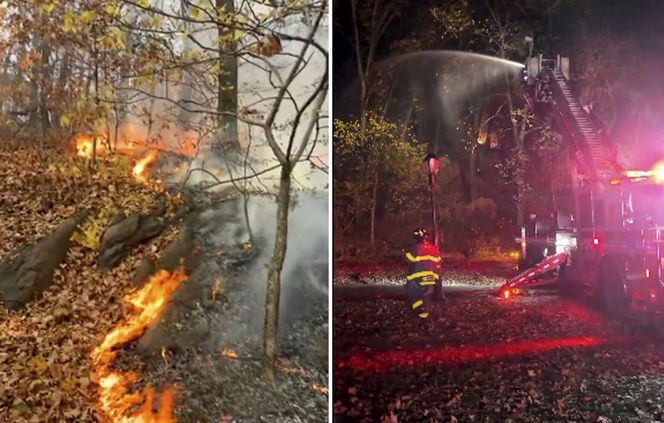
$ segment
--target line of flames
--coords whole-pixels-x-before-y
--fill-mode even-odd
[[[155,392],[153,388],[147,387],[142,393],[130,392],[130,386],[138,380],[138,376],[133,372],[123,373],[112,369],[112,363],[118,353],[113,350],[140,337],[144,332],[161,314],[171,296],[180,283],[187,278],[184,272],[181,268],[172,273],[163,270],[158,271],[140,290],[126,295],[123,300],[130,310],[130,315],[120,322],[108,333],[103,341],[91,354],[99,387],[98,391],[99,397],[98,410],[109,421],[115,423],[174,423],[173,410],[175,391],[170,385],[162,392],[159,402],[159,411],[153,412]],[[139,410],[130,411],[140,405]]]
[[[195,156],[196,151],[195,146],[192,142],[187,142],[181,148],[173,150],[164,146],[152,147],[138,160],[132,170],[134,177],[141,182],[147,182],[145,171],[149,165],[153,163],[157,158],[158,151],[176,151],[180,154],[191,157]],[[71,142],[75,147],[77,156],[86,159],[92,159],[94,147],[96,154],[100,155],[106,153],[106,147],[99,137],[97,140],[96,147],[93,146],[94,140],[92,136],[87,134],[77,134],[72,138]],[[147,147],[146,143],[135,142],[125,143],[116,147],[120,151],[131,153],[138,149]]]
[[[144,174],[146,167],[156,160],[157,156],[157,150],[149,150],[147,154],[140,159],[139,159],[133,169],[133,174],[139,181],[146,182],[146,179]]]

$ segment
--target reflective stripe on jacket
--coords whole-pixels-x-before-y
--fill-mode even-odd
[[[416,280],[421,286],[430,285],[434,285],[436,280],[440,279],[440,266],[441,260],[440,253],[434,245],[428,242],[423,242],[412,246],[406,251],[406,258],[409,263],[409,267],[407,280]]]

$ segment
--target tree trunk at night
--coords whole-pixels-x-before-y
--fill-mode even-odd
[[[475,201],[478,197],[478,193],[479,189],[478,186],[477,163],[477,159],[478,149],[476,144],[473,144],[470,149],[469,166],[469,180],[470,200],[471,202]]]
[[[240,151],[237,128],[237,121],[236,117],[220,114],[224,112],[237,113],[237,108],[238,82],[237,57],[232,54],[232,46],[225,46],[221,39],[228,35],[229,30],[218,24],[219,49],[218,64],[219,67],[217,76],[218,84],[217,103],[218,121],[217,121],[221,134],[222,150]],[[234,13],[235,9],[234,0],[216,0],[216,5],[217,9],[225,8],[226,13]]]
[[[278,328],[281,274],[286,254],[288,233],[288,217],[291,191],[291,164],[282,164],[278,198],[277,220],[275,246],[268,270],[268,281],[266,293],[266,298],[264,328],[264,344],[263,369],[266,379],[275,382],[275,363],[277,354],[278,338]]]
[[[376,214],[377,198],[378,176],[376,172],[374,175],[372,195],[372,202],[370,218],[370,244],[374,246],[375,238],[375,224]]]

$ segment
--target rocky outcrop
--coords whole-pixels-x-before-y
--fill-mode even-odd
[[[121,262],[131,251],[135,246],[152,238],[160,234],[166,226],[165,211],[165,207],[162,203],[158,209],[148,215],[132,214],[128,216],[122,211],[116,214],[111,220],[109,226],[102,236],[100,251],[97,262],[100,269],[105,270],[109,270]]]
[[[23,248],[16,259],[9,262],[0,262],[0,299],[7,309],[15,310],[22,307],[52,284],[54,271],[65,258],[71,245],[70,237],[85,217],[85,213],[80,213],[62,223],[54,232],[40,240],[34,245]]]

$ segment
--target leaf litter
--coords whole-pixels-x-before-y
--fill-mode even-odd
[[[17,312],[9,312],[0,306],[0,421],[25,422],[71,421],[76,422],[97,421],[95,377],[89,355],[91,351],[123,316],[122,297],[130,290],[133,273],[140,260],[156,254],[177,235],[176,228],[170,228],[157,238],[141,246],[115,269],[103,274],[96,269],[95,236],[73,239],[74,244],[67,257],[54,274],[54,283],[38,298]],[[109,156],[100,159],[97,170],[93,172],[86,169],[83,161],[50,152],[42,153],[26,149],[12,151],[0,150],[0,238],[0,257],[6,260],[22,246],[31,244],[50,233],[63,221],[78,211],[90,208],[92,215],[88,228],[97,236],[112,213],[119,209],[129,212],[147,212],[156,206],[157,198],[164,193],[158,186],[141,183],[132,178],[127,164],[121,158]],[[169,215],[173,215],[181,199],[166,195]]]
[[[333,334],[334,364],[333,410],[335,421],[354,422],[377,421],[496,421],[527,422],[550,421],[603,422],[651,422],[664,420],[664,410],[660,400],[664,392],[664,344],[648,330],[633,326],[627,327],[607,319],[602,312],[579,300],[563,297],[552,291],[541,291],[510,301],[503,301],[487,294],[476,293],[447,299],[431,306],[432,323],[427,327],[409,314],[405,302],[391,299],[339,300],[334,301]]]

